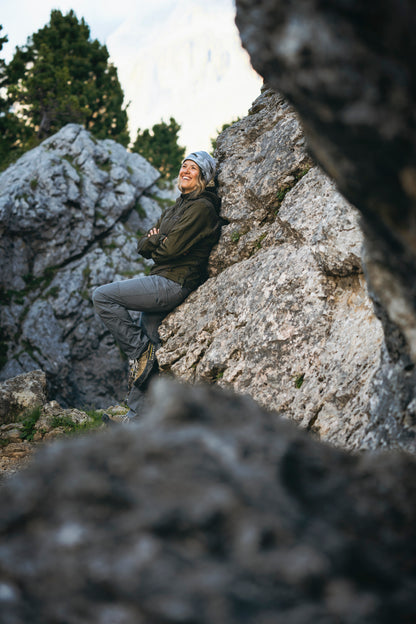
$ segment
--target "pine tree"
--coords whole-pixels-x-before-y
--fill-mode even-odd
[[[17,106],[18,115],[28,132],[25,142],[26,148],[53,134],[69,122],[81,123],[99,139],[112,138],[126,146],[129,141],[126,110],[123,106],[123,92],[118,80],[116,68],[110,63],[107,48],[97,41],[90,38],[90,30],[83,18],[79,21],[72,10],[64,16],[60,10],[52,10],[49,23],[29,38],[25,47],[17,48],[13,58],[7,68],[7,82],[9,96]]]
[[[7,67],[4,59],[0,59],[0,170],[4,169],[15,157],[21,153],[21,144],[22,140],[25,136],[25,128],[18,118],[13,112],[10,100],[7,95]],[[3,28],[0,24],[0,53],[4,45],[8,40],[7,36],[2,36],[1,32]]]
[[[162,176],[168,179],[172,179],[176,177],[185,154],[185,147],[178,146],[178,134],[181,127],[172,116],[167,125],[163,120],[151,128],[151,132],[148,128],[142,131],[138,128],[137,137],[131,151],[137,152],[149,161],[155,168],[159,170]]]

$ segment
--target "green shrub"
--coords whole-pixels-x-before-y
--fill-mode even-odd
[[[39,406],[30,411],[23,420],[23,426],[20,435],[21,439],[30,441],[34,439],[33,438],[35,433],[35,426],[39,419],[41,414],[41,407]]]
[[[101,417],[101,413],[94,410],[90,410],[85,412],[92,420],[81,423],[77,423],[72,420],[70,416],[65,415],[61,416],[55,416],[52,420],[51,425],[53,428],[62,427],[65,431],[65,433],[71,434],[75,434],[82,433],[98,428],[102,423]]]

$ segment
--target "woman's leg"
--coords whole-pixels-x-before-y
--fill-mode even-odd
[[[189,293],[189,290],[174,282],[161,276],[153,275],[115,282],[99,287],[93,292],[93,300],[94,306],[101,319],[110,331],[124,353],[131,359],[137,359],[142,354],[150,340],[156,344],[158,343],[158,336],[157,329],[166,314],[184,300]],[[135,323],[128,310],[141,311],[142,315],[140,324]]]
[[[158,328],[161,322],[168,312],[181,303],[189,294],[189,290],[172,281],[160,276],[145,276],[138,278],[111,283],[98,288],[94,291],[93,298],[95,309],[104,323],[127,356],[132,359],[137,359],[145,350],[150,340],[157,345],[159,341]],[[130,409],[126,417],[130,419],[137,416],[145,401],[145,395],[142,389],[132,386],[127,399],[127,403]],[[135,323],[127,310],[142,311],[140,324]]]

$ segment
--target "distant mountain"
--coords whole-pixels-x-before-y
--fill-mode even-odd
[[[148,6],[136,6],[135,15],[122,23],[106,41],[113,61],[117,67],[129,106],[130,129],[133,140],[138,128],[147,128],[163,119],[167,122],[172,115],[182,126],[180,142],[189,149],[211,149],[210,138],[215,136],[223,124],[245,115],[252,102],[258,95],[262,81],[251,67],[247,54],[242,48],[234,21],[234,6],[232,0],[215,0],[209,3],[201,0],[180,0],[174,3],[161,0]]]

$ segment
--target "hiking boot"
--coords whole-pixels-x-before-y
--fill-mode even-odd
[[[107,425],[123,424],[127,424],[131,422],[133,420],[126,415],[128,414],[111,414],[103,413],[102,418],[102,422]]]
[[[147,347],[142,355],[138,359],[134,360],[130,368],[129,375],[129,389],[134,385],[138,388],[142,387],[150,374],[156,361],[156,349],[154,344],[150,340]]]

